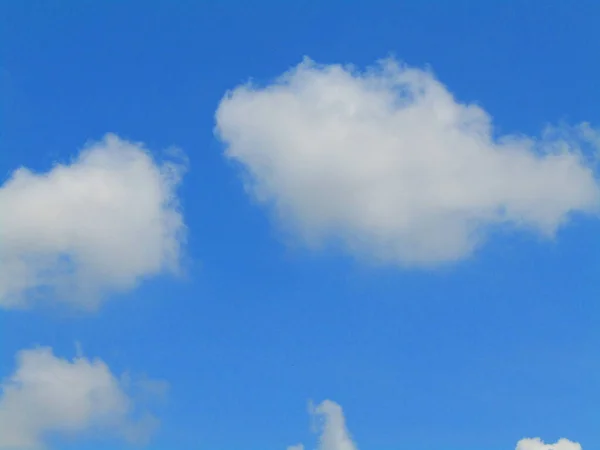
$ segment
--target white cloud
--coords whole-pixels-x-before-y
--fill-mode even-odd
[[[2,383],[0,401],[0,450],[35,450],[45,448],[46,439],[59,435],[73,437],[87,433],[100,432],[135,441],[142,441],[148,438],[159,422],[151,415],[142,415],[140,419],[134,420],[135,407],[133,399],[126,393],[126,383],[116,378],[104,362],[78,357],[71,361],[56,357],[49,347],[22,351],[18,354],[16,371]]]
[[[103,140],[89,144],[70,165],[57,165],[48,172],[37,174],[25,168],[18,169],[0,188],[0,307],[22,307],[43,296],[86,308],[94,308],[109,292],[129,290],[143,278],[178,268],[185,227],[175,192],[183,172],[183,166],[172,162],[158,165],[141,144],[129,142],[109,133]]]
[[[313,413],[321,419],[321,433],[319,441],[319,450],[357,450],[356,446],[352,440],[345,423],[345,418],[341,406],[334,402],[329,400],[325,400],[314,409]]]
[[[337,65],[320,65],[306,60],[264,88],[247,85],[237,87],[223,98],[216,113],[216,133],[226,146],[226,156],[242,165],[246,173],[247,188],[255,199],[271,206],[286,228],[311,246],[333,240],[343,244],[354,254],[403,265],[427,266],[466,258],[483,242],[488,231],[500,225],[532,230],[549,237],[576,212],[597,212],[600,200],[600,189],[592,171],[581,155],[579,146],[598,143],[597,133],[586,124],[546,135],[538,140],[520,136],[494,137],[490,116],[475,104],[462,104],[429,72],[399,65],[390,59],[363,73]]]
[[[318,420],[318,426],[316,431],[320,433],[318,450],[358,450],[353,441],[346,427],[343,411],[340,405],[330,400],[326,400],[315,407],[311,407],[311,415]],[[296,444],[298,445],[289,446],[286,450],[304,450],[304,444]]]
[[[533,439],[529,438],[527,439],[523,439],[519,441],[516,447],[516,450],[582,450],[581,444],[574,442],[570,441],[564,438],[559,440],[553,444],[546,444],[539,438],[535,438]]]
[[[320,420],[320,426],[318,431],[320,432],[318,450],[358,450],[357,446],[353,441],[347,428],[343,411],[340,405],[330,400],[325,400],[310,412]],[[545,444],[541,439],[537,438],[532,439],[528,438],[519,441],[516,446],[516,450],[582,450],[581,445],[566,439],[561,439],[554,444]],[[297,445],[288,447],[287,450],[304,450],[302,443]]]
[[[296,445],[289,446],[288,445],[287,450],[304,450],[304,446],[302,444],[298,444]]]

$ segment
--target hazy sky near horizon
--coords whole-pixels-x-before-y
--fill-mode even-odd
[[[598,448],[600,391],[598,272],[600,268],[599,77],[600,32],[596,25],[600,3],[583,0],[574,5],[556,1],[297,1],[110,2],[30,1],[0,3],[0,449],[146,449],[305,450],[577,450]]]

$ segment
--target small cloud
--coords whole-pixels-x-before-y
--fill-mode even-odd
[[[21,308],[41,300],[60,302],[84,309],[93,309],[112,292],[120,292],[132,289],[143,279],[163,273],[178,271],[186,229],[179,205],[176,189],[185,170],[184,159],[157,163],[142,144],[130,142],[109,133],[101,141],[89,143],[73,162],[67,165],[59,164],[46,173],[35,173],[26,168],[19,168],[0,188],[0,267],[0,308]]]
[[[539,438],[527,438],[523,439],[517,443],[516,450],[582,450],[582,446],[578,443],[574,442],[564,438],[559,440],[553,444],[546,444]]]
[[[330,400],[326,400],[314,407],[311,402],[309,405],[309,411],[312,418],[317,419],[312,431],[320,433],[319,442],[319,450],[357,450],[346,427],[345,420],[342,408],[336,403]],[[304,450],[302,443],[297,445],[288,447],[288,450]]]
[[[325,400],[315,408],[314,414],[321,418],[322,422],[319,446],[319,450],[357,450],[356,446],[351,438],[350,434],[346,427],[346,423],[343,411],[340,405],[330,400]]]
[[[326,400],[316,406],[309,402],[309,412],[311,416],[318,420],[318,425],[312,431],[320,434],[318,450],[358,450],[357,446],[353,440],[347,428],[343,410],[339,404],[330,400]],[[527,438],[519,441],[516,446],[516,450],[583,450],[580,444],[563,438],[552,444],[546,444],[539,438]],[[302,443],[297,445],[288,447],[287,450],[304,450]]]
[[[71,361],[55,356],[50,348],[42,347],[18,352],[16,371],[2,382],[0,400],[0,449],[15,450],[34,450],[45,448],[46,439],[50,436],[76,437],[93,432],[101,432],[133,442],[146,442],[159,424],[158,420],[146,411],[139,412],[133,397],[127,393],[127,389],[111,371],[107,365],[99,359],[91,360],[79,355]]]

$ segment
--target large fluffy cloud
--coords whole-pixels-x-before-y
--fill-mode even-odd
[[[46,173],[34,173],[26,168],[19,168],[0,188],[0,307],[20,307],[37,298],[48,297],[86,307],[95,307],[107,292],[129,290],[141,279],[164,271],[177,269],[185,228],[175,191],[181,177],[183,165],[172,162],[157,164],[141,144],[125,141],[114,135],[107,135],[103,140],[89,144],[70,165],[57,165]]]
[[[325,400],[311,412],[318,417],[320,424],[320,433],[318,450],[357,450],[357,446],[353,441],[347,428],[343,411],[340,405],[330,400]],[[532,439],[527,438],[519,441],[516,446],[516,450],[582,450],[581,445],[566,439],[561,439],[554,444],[546,444],[539,438]],[[304,450],[302,443],[297,445],[289,446],[287,450]]]
[[[585,162],[578,148],[582,142],[597,144],[597,134],[587,125],[573,127],[565,133],[548,133],[538,140],[520,136],[495,136],[489,115],[477,105],[460,103],[430,72],[402,66],[390,59],[364,72],[337,65],[318,65],[307,59],[267,86],[242,85],[229,92],[222,100],[216,113],[216,134],[226,145],[226,156],[245,168],[248,191],[260,202],[272,205],[279,219],[312,246],[330,240],[342,243],[355,254],[406,265],[428,265],[457,260],[468,256],[484,241],[486,232],[499,226],[528,229],[551,237],[573,212],[596,212],[600,199],[600,189],[591,169]]]
[[[132,383],[126,377],[118,379],[104,362],[80,357],[70,361],[56,357],[48,347],[19,352],[17,359],[17,367],[13,375],[5,379],[1,386],[0,405],[0,450],[35,450],[45,448],[46,439],[62,435],[72,438],[85,433],[98,432],[137,441],[146,439],[157,424],[157,420],[148,414],[133,418],[136,413],[133,400],[127,392]]]

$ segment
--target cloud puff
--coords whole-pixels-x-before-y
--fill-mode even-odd
[[[288,445],[287,450],[304,450],[304,446],[302,444],[298,444],[296,445],[289,446]]]
[[[352,440],[345,423],[345,418],[341,406],[330,400],[325,400],[312,411],[321,421],[321,432],[319,440],[319,450],[357,450],[356,446]]]
[[[330,400],[326,400],[315,407],[311,407],[311,415],[318,420],[319,443],[318,450],[357,450],[346,427],[343,411],[340,405]],[[304,444],[296,444],[287,448],[287,450],[304,450]]]
[[[71,361],[55,357],[50,347],[22,351],[18,354],[16,372],[2,382],[0,400],[0,449],[15,450],[35,450],[45,448],[45,439],[58,435],[72,437],[95,431],[112,434],[137,442],[145,440],[157,425],[157,419],[149,415],[142,415],[141,419],[133,420],[134,402],[124,389],[132,383],[117,379],[106,364],[99,360],[89,360],[81,356]]]
[[[516,447],[516,450],[582,450],[581,445],[563,438],[553,444],[546,444],[539,438],[531,439],[530,438],[519,441]]]
[[[311,411],[320,421],[320,425],[319,429],[320,433],[318,450],[357,450],[357,446],[353,441],[349,432],[346,426],[344,414],[340,405],[330,400],[326,400]],[[582,450],[581,445],[566,439],[561,439],[554,444],[545,444],[541,439],[537,438],[533,439],[528,438],[520,440],[517,444],[516,450]],[[304,446],[301,443],[293,446],[289,446],[287,450],[303,450]]]
[[[389,59],[364,72],[337,65],[318,65],[307,59],[265,87],[246,85],[236,87],[223,98],[216,113],[216,134],[224,143],[226,156],[245,168],[247,188],[256,200],[272,206],[280,221],[312,247],[331,240],[343,244],[354,254],[403,265],[426,266],[459,260],[468,256],[483,242],[489,229],[504,226],[532,230],[551,237],[573,212],[596,212],[600,201],[600,189],[592,171],[581,155],[580,144],[597,144],[598,133],[586,125],[547,134],[537,140],[519,136],[495,137],[489,115],[477,105],[460,103],[430,72],[402,66]]]
[[[46,296],[84,308],[94,308],[108,292],[129,290],[142,278],[178,268],[185,228],[175,191],[180,181],[185,166],[172,162],[157,164],[141,144],[125,141],[110,133],[103,140],[89,144],[70,165],[57,165],[48,172],[37,174],[25,168],[18,169],[0,188],[0,307],[21,307],[38,298]]]

